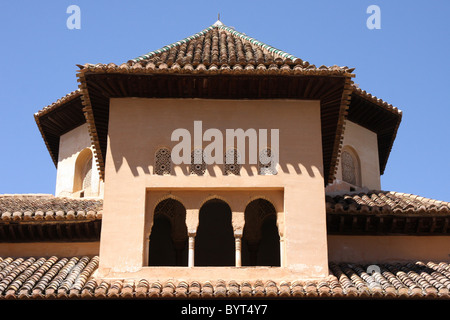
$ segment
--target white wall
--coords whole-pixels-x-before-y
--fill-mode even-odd
[[[359,158],[361,181],[361,188],[371,190],[379,190],[381,189],[378,147],[377,134],[357,124],[347,120],[346,123],[343,141],[343,151],[346,146],[356,151]],[[336,174],[336,178],[333,185],[327,187],[327,192],[331,192],[343,190],[349,191],[349,185],[342,181],[342,174],[341,159],[339,159],[338,169]]]
[[[57,196],[74,196],[73,189],[75,170],[75,164],[78,156],[83,149],[92,147],[87,124],[84,124],[68,132],[60,137],[59,155],[58,159],[56,187],[55,194]],[[99,196],[100,184],[99,174],[94,160],[93,162],[91,187],[93,196]]]

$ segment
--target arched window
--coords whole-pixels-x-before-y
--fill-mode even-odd
[[[169,149],[164,147],[159,149],[158,149],[155,155],[155,159],[154,174],[157,175],[170,175],[171,173],[172,162],[171,161],[171,153]]]
[[[195,266],[235,266],[235,242],[231,220],[232,216],[231,210],[227,203],[218,199],[213,199],[206,202],[201,208],[199,214],[199,223],[195,240]]]
[[[245,211],[245,222],[243,234],[242,249],[242,266],[280,266],[280,238],[276,222],[277,217],[275,208],[270,202],[264,199],[256,199],[248,204]]]
[[[88,195],[91,193],[92,178],[93,156],[92,152],[90,148],[86,148],[80,152],[75,163],[74,181],[73,188],[73,192],[80,192],[80,197]]]
[[[149,240],[149,266],[187,266],[187,228],[185,222],[186,212],[185,208],[179,201],[172,199],[167,199],[160,202],[155,208],[152,227]]]
[[[203,154],[203,150],[201,149],[194,149],[191,154],[191,158],[190,171],[191,174],[201,176],[205,174],[206,170],[206,164],[204,160]]]
[[[259,153],[258,164],[258,173],[261,175],[277,175],[276,164],[273,158],[271,149],[269,148],[265,148]]]
[[[91,189],[92,177],[92,157],[90,157],[90,159],[86,162],[84,170],[84,177],[82,183],[82,189],[85,190],[89,190]]]
[[[240,154],[237,149],[230,149],[225,153],[224,160],[224,175],[240,175],[241,163]]]
[[[355,186],[361,186],[360,172],[359,159],[355,151],[345,146],[341,155],[341,160],[342,180],[346,182]]]

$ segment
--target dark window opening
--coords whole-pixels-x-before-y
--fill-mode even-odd
[[[276,211],[272,204],[268,201],[263,199],[258,199],[251,202],[247,207],[245,211],[245,222],[242,245],[242,266],[280,266],[280,239],[278,229],[276,223]]]
[[[187,249],[187,229],[185,223],[186,210],[181,203],[173,199],[168,199],[159,203],[154,212],[154,219],[149,241],[149,266],[187,266],[188,262]]]
[[[230,207],[222,200],[214,199],[205,203],[200,210],[199,215],[199,223],[195,240],[195,266],[235,266],[235,244],[233,230],[231,220],[232,215]]]

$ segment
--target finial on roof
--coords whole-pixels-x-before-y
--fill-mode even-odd
[[[224,25],[220,20],[220,13],[218,13],[218,20],[212,25],[215,26],[224,26]]]

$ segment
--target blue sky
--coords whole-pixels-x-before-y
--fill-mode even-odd
[[[158,1],[2,1],[0,5],[1,72],[0,77],[0,146],[0,193],[55,193],[56,171],[33,118],[34,113],[77,88],[76,76],[77,64],[92,63],[121,63],[196,33],[214,23],[220,11],[222,23],[259,40],[317,65],[334,65],[355,67],[355,82],[363,89],[401,109],[403,113],[403,119],[382,180],[382,189],[415,194],[440,200],[450,201],[450,133],[449,82],[450,66],[448,62],[450,47],[450,1],[367,1],[363,0],[333,1],[213,1],[171,1],[166,3]],[[81,30],[69,30],[66,25],[67,7],[73,4],[81,8]],[[365,22],[370,15],[366,12],[368,5],[378,5],[381,10],[381,30],[369,30]]]

